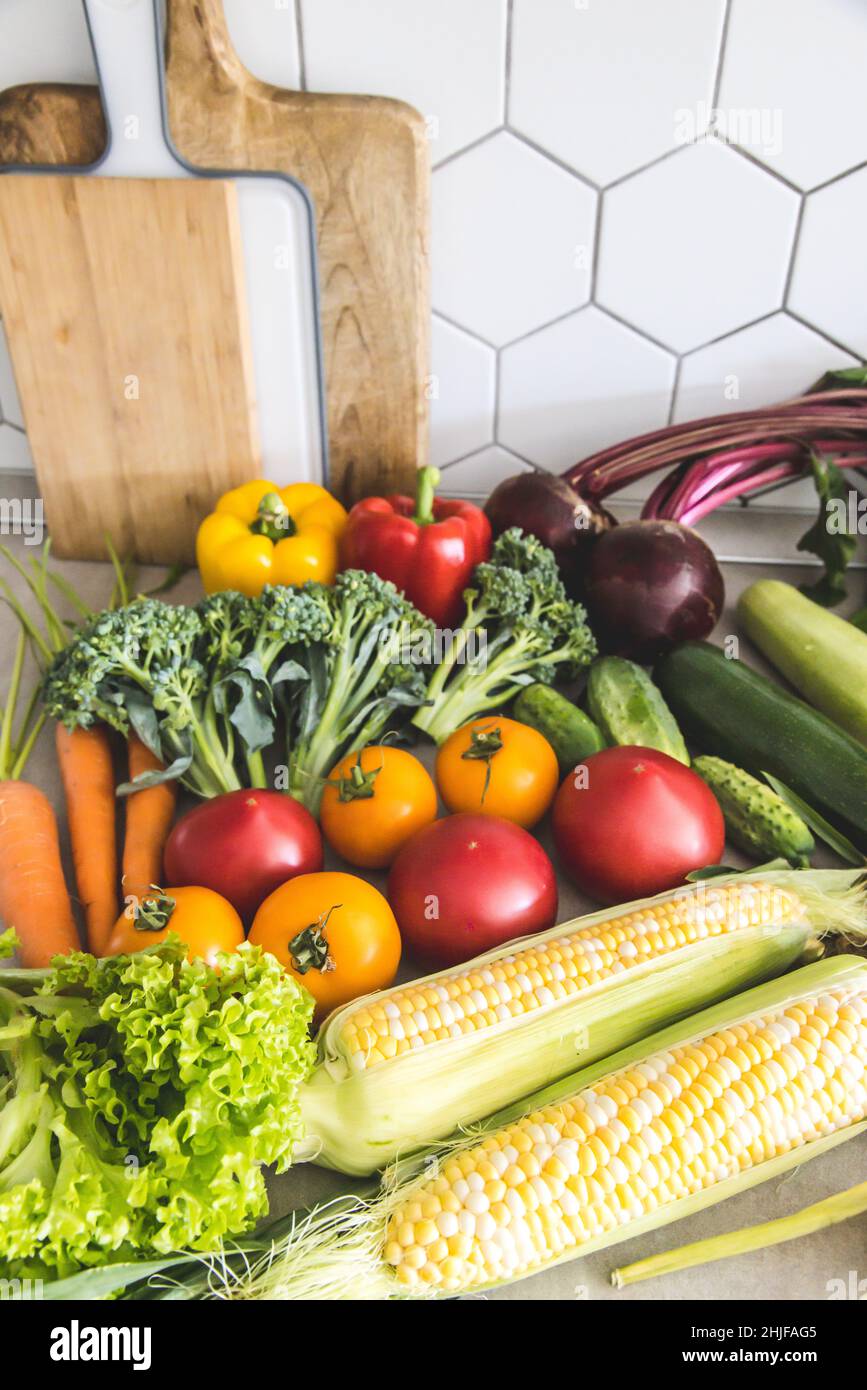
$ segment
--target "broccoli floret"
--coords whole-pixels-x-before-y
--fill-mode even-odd
[[[198,609],[167,604],[155,599],[139,599],[124,607],[97,615],[89,621],[50,666],[43,683],[43,701],[49,713],[71,727],[88,726],[101,719],[127,736],[132,728],[162,759],[171,773],[200,795],[211,795],[241,787],[233,766],[231,746],[225,746],[211,695],[213,684],[208,648],[221,640],[216,608],[209,610],[212,626],[206,632]]]
[[[368,571],[348,570],[339,574],[333,587],[319,591],[320,600],[329,606],[331,620],[328,632],[307,653],[308,680],[296,688],[288,710],[289,758],[289,790],[313,811],[317,810],[327,773],[345,752],[378,739],[397,708],[417,706],[424,695],[425,663],[429,660],[434,627],[391,583]]]
[[[459,726],[510,701],[524,685],[572,678],[596,656],[596,643],[587,625],[585,608],[568,600],[553,553],[537,539],[513,527],[496,540],[490,559],[475,568],[472,585],[464,592],[467,612],[462,628],[452,635],[449,647],[428,683],[424,705],[415,713],[412,723],[439,743]]]

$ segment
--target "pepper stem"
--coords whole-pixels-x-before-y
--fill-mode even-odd
[[[282,499],[275,491],[264,494],[259,504],[256,517],[250,527],[251,533],[262,535],[274,542],[296,535],[297,528]]]
[[[419,470],[417,479],[415,512],[412,519],[419,525],[431,524],[434,520],[433,507],[435,491],[440,481],[441,475],[439,469],[430,465],[426,465]]]

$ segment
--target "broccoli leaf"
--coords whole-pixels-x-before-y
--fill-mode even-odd
[[[257,752],[269,746],[274,740],[276,729],[276,716],[271,687],[257,655],[253,653],[241,658],[237,666],[216,683],[213,689],[214,705],[218,713],[225,714],[242,738],[249,752]]]

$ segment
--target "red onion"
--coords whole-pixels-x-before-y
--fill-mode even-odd
[[[712,551],[694,531],[671,521],[635,521],[622,524],[599,540],[590,557],[585,594],[591,623],[603,649],[648,664],[680,642],[707,637],[717,622],[724,605],[724,580]]]
[[[537,537],[553,551],[568,591],[575,597],[579,594],[587,559],[597,538],[616,524],[614,518],[603,508],[587,502],[562,478],[550,474],[533,472],[520,474],[507,478],[494,489],[485,507],[495,537],[514,525]]]

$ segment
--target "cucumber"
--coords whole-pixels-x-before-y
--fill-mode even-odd
[[[863,850],[867,849],[867,751],[858,742],[805,703],[718,648],[703,642],[688,642],[674,649],[659,661],[654,674],[662,692],[686,734],[697,747],[741,766],[758,777],[767,771],[788,786]]]
[[[817,604],[790,585],[776,580],[761,580],[748,587],[738,602],[738,616],[745,632],[759,650],[805,699],[863,744],[867,745],[867,634]]]
[[[706,783],[714,794],[722,810],[729,839],[737,846],[760,859],[785,857],[794,868],[808,868],[815,843],[808,826],[768,785],[732,764],[714,756],[704,755],[693,759],[693,769]]]
[[[533,684],[522,690],[514,702],[513,711],[515,718],[540,732],[551,745],[557,757],[561,773],[569,771],[586,758],[606,746],[604,737],[594,722],[569,699],[545,684]]]
[[[637,745],[659,750],[689,766],[690,758],[682,735],[675,719],[657,687],[643,668],[631,661],[616,656],[598,658],[590,668],[587,690],[588,705],[591,714],[610,743],[621,745]]]

